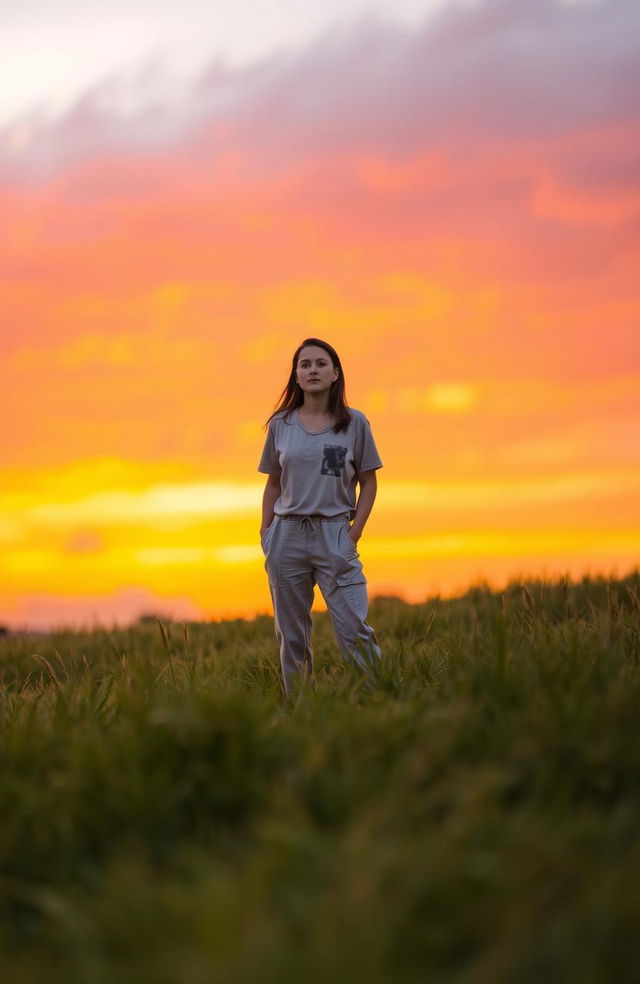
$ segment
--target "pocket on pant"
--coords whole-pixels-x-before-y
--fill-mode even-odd
[[[359,561],[356,561],[356,566],[340,573],[336,574],[336,583],[341,586],[356,584],[362,584],[367,583],[367,581]]]
[[[366,583],[366,581],[356,546],[348,533],[348,527],[340,527],[338,532],[335,577],[337,583],[341,586],[352,584]]]
[[[267,554],[268,550],[268,545],[276,520],[275,516],[272,521],[268,527],[264,531],[260,539],[261,546],[263,553]]]
[[[349,526],[340,526],[338,533],[338,547],[342,554],[348,558],[354,557],[358,556],[357,548],[353,540],[349,534]]]
[[[274,536],[276,528],[279,522],[279,517],[275,516],[270,525],[264,532],[261,538],[261,545],[265,560],[264,568],[267,573],[270,586],[277,586],[279,582],[279,563],[278,556],[281,552],[280,536]]]

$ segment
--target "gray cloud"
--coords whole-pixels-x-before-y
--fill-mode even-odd
[[[8,181],[44,177],[79,162],[125,154],[162,155],[182,147],[185,153],[213,157],[229,147],[238,149],[251,175],[294,166],[301,159],[356,149],[397,156],[444,144],[463,146],[480,141],[514,143],[558,136],[566,131],[637,120],[640,73],[636,39],[640,34],[640,4],[635,0],[611,0],[567,5],[556,0],[485,0],[472,6],[452,2],[413,31],[367,16],[348,28],[331,30],[301,52],[276,55],[249,68],[233,70],[214,62],[196,81],[176,90],[166,77],[142,107],[125,113],[121,108],[124,90],[136,87],[151,91],[144,65],[137,80],[110,77],[88,90],[61,119],[27,118],[0,132],[0,176]]]

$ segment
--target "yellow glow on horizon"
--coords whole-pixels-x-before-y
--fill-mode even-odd
[[[198,618],[248,617],[271,609],[262,553],[257,543],[245,541],[205,547],[187,546],[139,548],[121,544],[98,553],[74,557],[62,556],[56,550],[33,549],[5,554],[1,562],[5,592],[0,618],[19,626],[25,621],[34,626],[98,618],[103,624],[113,617],[128,622],[145,610],[166,610]],[[359,546],[368,579],[370,596],[393,594],[415,602],[437,594],[444,596],[459,593],[478,579],[497,587],[519,576],[609,574],[613,567],[622,574],[637,564],[640,548],[640,528],[619,530],[543,530],[526,532],[501,530],[414,537],[368,535]],[[317,591],[314,610],[323,610],[325,605]]]
[[[192,483],[187,486],[163,485],[136,492],[117,490],[95,494],[76,502],[35,505],[28,510],[28,517],[34,521],[56,526],[63,526],[79,523],[95,522],[108,525],[136,522],[142,524],[163,519],[182,519],[186,521],[195,517],[218,516],[239,516],[257,513],[264,483],[203,482]]]
[[[56,485],[48,494],[45,487],[39,492],[0,494],[0,542],[8,546],[30,539],[32,530],[56,530],[69,533],[90,528],[94,533],[102,529],[134,526],[140,530],[188,530],[192,524],[218,518],[245,519],[258,517],[264,484],[262,480],[249,482],[216,481],[161,484],[139,489],[112,489],[79,496],[77,486]],[[383,528],[386,524],[385,516],[409,509],[424,517],[434,512],[446,512],[453,518],[457,512],[473,509],[500,510],[566,503],[590,496],[633,493],[640,489],[640,469],[628,468],[599,473],[578,473],[531,479],[476,479],[463,482],[405,481],[386,482],[382,473],[375,509]]]

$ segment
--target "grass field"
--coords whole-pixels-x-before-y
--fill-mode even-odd
[[[315,616],[316,688],[283,701],[271,618],[206,624],[139,625],[129,629],[0,639],[2,694],[0,802],[0,973],[3,984],[30,982],[264,982],[410,982],[590,984],[640,981],[640,573],[617,581],[514,585],[499,594],[478,587],[461,598],[412,606],[386,599],[372,604],[370,617],[386,657],[372,688],[339,661],[326,616]]]

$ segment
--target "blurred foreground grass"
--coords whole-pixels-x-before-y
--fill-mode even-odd
[[[0,739],[0,970],[3,984],[40,980],[92,982],[286,982],[457,982],[461,984],[638,982],[640,963],[640,574],[617,581],[514,585],[499,594],[478,587],[460,599],[410,606],[388,599],[372,604],[371,618],[386,657],[372,688],[339,661],[326,616],[315,616],[316,687],[287,703],[282,700],[271,618],[208,624],[139,625],[129,629],[0,639],[1,718]]]

